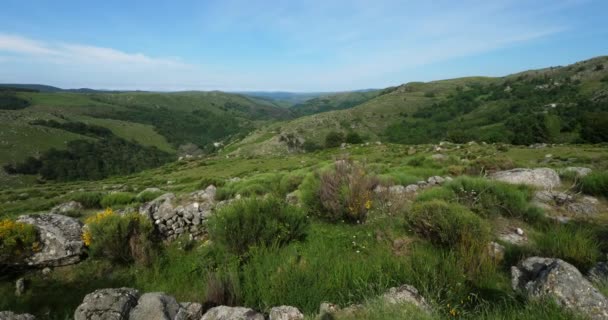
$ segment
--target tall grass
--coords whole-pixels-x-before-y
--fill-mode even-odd
[[[595,172],[588,175],[580,179],[580,187],[583,192],[589,194],[599,196],[608,197],[608,171],[601,172]]]
[[[574,265],[584,272],[599,260],[601,255],[600,242],[593,230],[582,226],[557,224],[552,226],[548,226],[544,232],[535,237],[535,241],[537,249],[541,255],[549,257],[560,258]]]

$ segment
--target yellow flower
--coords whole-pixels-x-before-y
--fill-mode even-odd
[[[371,209],[372,205],[372,201],[368,199],[365,203],[365,207],[367,210]]]
[[[85,230],[82,235],[82,239],[85,245],[86,246],[90,246],[90,245],[92,241],[92,236],[90,232],[91,231]]]
[[[450,313],[451,316],[455,317],[457,315],[457,311],[453,308],[452,308],[449,313]]]

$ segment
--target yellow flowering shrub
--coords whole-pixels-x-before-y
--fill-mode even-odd
[[[146,264],[150,262],[153,246],[153,240],[154,230],[150,220],[136,213],[123,215],[117,214],[110,209],[105,210],[89,217],[85,221],[84,231],[82,237],[84,244],[89,247],[90,256],[107,258],[115,262],[125,263],[136,262]]]
[[[38,241],[36,229],[32,225],[18,222],[9,219],[0,220],[0,262],[15,262],[31,254],[39,249],[40,245]]]

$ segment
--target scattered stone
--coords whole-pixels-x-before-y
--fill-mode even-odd
[[[408,193],[415,193],[419,190],[419,186],[415,184],[413,184],[405,187],[405,192]]]
[[[523,261],[517,266],[512,267],[511,271],[512,275],[512,286],[514,290],[520,290],[526,294],[531,298],[541,298],[546,297],[551,298],[559,305],[568,309],[582,313],[594,320],[604,319],[608,319],[608,299],[603,295],[586,279],[581,274],[575,267],[560,259],[532,257]]]
[[[60,214],[65,215],[74,212],[79,212],[85,209],[84,208],[79,202],[74,201],[70,201],[65,203],[56,206],[51,209],[50,213],[56,214]]]
[[[174,297],[168,296],[163,293],[144,293],[139,299],[136,306],[130,312],[129,320],[174,320],[181,306],[177,302]]]
[[[92,293],[86,295],[82,304],[78,306],[74,314],[74,320],[128,320],[130,311],[137,305],[140,294],[137,290],[130,288],[118,288],[116,289],[103,289],[97,290]]]
[[[527,238],[524,234],[523,230],[519,228],[514,228],[516,229],[508,229],[502,232],[498,235],[498,239],[507,243],[513,244],[516,245],[521,245],[527,243],[528,239]]]
[[[516,231],[517,235],[523,236],[524,234],[524,233],[523,229],[519,228],[516,228]]]
[[[17,314],[13,312],[9,311],[0,311],[0,320],[36,320],[36,317],[30,314]]]
[[[19,278],[16,282],[15,287],[15,294],[16,296],[20,296],[24,294],[26,289],[26,286],[25,281],[23,278]]]
[[[393,185],[395,186],[390,186],[388,189],[390,195],[393,196],[397,196],[401,195],[405,193],[405,187],[401,185]]]
[[[178,313],[175,318],[181,320],[200,320],[203,314],[203,306],[199,303],[186,302],[184,303],[180,303],[180,309]]]
[[[584,167],[568,167],[564,169],[563,172],[575,172],[578,178],[579,177],[583,177],[591,173],[592,171],[592,169]]]
[[[40,239],[41,249],[26,259],[26,263],[30,266],[38,267],[59,266],[74,264],[79,262],[84,252],[84,244],[81,237],[82,231],[82,223],[76,219],[62,215],[54,214],[42,214],[38,215],[25,215],[18,218],[18,222],[30,224],[34,226],[38,232]]]
[[[513,184],[523,184],[541,188],[544,189],[552,189],[557,187],[561,184],[559,176],[555,170],[547,168],[527,169],[520,168],[509,170],[496,172],[490,176],[495,180],[501,181]]]
[[[599,212],[598,208],[599,202],[596,198],[589,196],[583,196],[579,201],[567,204],[566,209],[570,212],[574,214],[586,216],[591,216],[596,214]]]
[[[269,315],[269,320],[304,320],[304,315],[300,311],[300,310],[294,307],[290,306],[278,306],[280,307],[275,307],[270,310]]]
[[[488,246],[488,253],[491,258],[496,261],[501,261],[504,259],[505,251],[506,250],[504,246],[496,242],[491,242]]]
[[[239,307],[218,306],[211,309],[204,314],[201,320],[264,320],[265,318],[263,314],[259,313],[254,310],[249,308]]]
[[[340,311],[341,309],[338,305],[328,302],[323,302],[320,304],[319,313],[320,316],[323,320],[328,315],[330,316]]]
[[[546,190],[541,191],[536,191],[534,201],[536,205],[544,209],[551,210],[555,206],[564,208],[568,212],[575,215],[589,216],[597,214],[599,210],[598,209],[599,202],[596,198],[589,196],[575,197],[564,192]]]
[[[416,150],[414,147],[410,147],[408,150],[407,154],[409,155],[413,155],[416,154],[417,151]]]
[[[299,197],[298,194],[299,194],[297,190],[286,195],[286,201],[288,204],[298,206],[300,203]]]
[[[438,176],[432,176],[427,179],[428,184],[431,185],[440,185],[444,183],[445,181],[446,180],[442,177]]]
[[[44,267],[46,268],[42,269],[42,275],[45,276],[49,276],[51,274],[52,270],[52,269],[48,267]]]
[[[431,308],[424,298],[419,294],[418,290],[414,287],[406,284],[399,287],[394,287],[389,289],[386,293],[382,295],[382,299],[385,303],[392,304],[403,304],[407,303],[412,304],[421,309],[428,312],[431,312]]]

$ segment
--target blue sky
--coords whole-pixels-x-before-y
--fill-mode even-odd
[[[248,0],[102,1],[2,0],[0,15],[0,82],[48,84],[68,88],[138,89],[172,91],[177,90],[248,90],[333,91],[385,87],[413,81],[426,81],[472,75],[499,76],[528,69],[567,64],[608,53],[608,0],[490,0],[432,1],[382,0],[292,0],[278,1]]]

